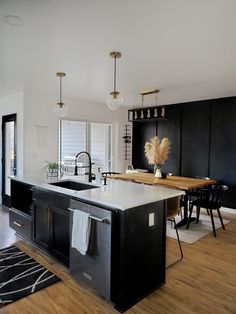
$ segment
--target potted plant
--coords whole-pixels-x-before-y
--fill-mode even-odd
[[[62,176],[64,171],[64,165],[59,162],[47,162],[46,168],[47,170],[47,177],[50,178],[58,178],[59,174]]]
[[[154,136],[154,137],[150,139],[150,142],[146,142],[145,147],[145,154],[147,159],[149,163],[154,165],[154,175],[159,178],[162,177],[161,168],[161,167],[164,163],[166,159],[167,160],[170,149],[170,142],[168,138],[163,138],[161,142],[157,136]]]

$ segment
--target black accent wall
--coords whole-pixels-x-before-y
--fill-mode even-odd
[[[133,164],[135,168],[147,168],[153,172],[153,166],[148,164],[144,152],[144,144],[153,136],[158,135],[159,138],[168,137],[171,142],[171,151],[168,159],[163,167],[163,171],[171,172],[175,175],[179,175],[192,177],[197,176],[207,176],[218,180],[220,183],[229,185],[230,189],[226,195],[223,205],[232,208],[236,208],[236,97],[225,98],[192,102],[166,106],[166,120],[157,121],[133,122]]]

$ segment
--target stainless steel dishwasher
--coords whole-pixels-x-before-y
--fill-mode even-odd
[[[74,200],[71,200],[70,207],[71,214],[70,225],[70,234],[72,234],[73,210],[77,209],[90,214],[88,219],[91,219],[91,224],[90,239],[87,253],[83,255],[70,245],[70,271],[72,276],[80,283],[84,283],[93,288],[101,295],[110,301],[111,283],[111,239],[112,217],[112,212],[108,210],[89,204]]]

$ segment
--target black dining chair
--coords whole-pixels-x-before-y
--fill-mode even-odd
[[[197,199],[201,196],[201,188],[196,188],[194,189],[193,189],[187,192],[188,193],[188,197],[189,209],[190,207],[192,202]],[[210,178],[208,177],[195,176],[194,178],[199,179],[210,180]],[[210,185],[209,186],[205,186],[204,189],[208,189],[208,188]],[[209,212],[207,208],[207,213],[209,216]]]
[[[190,205],[189,216],[187,225],[187,229],[189,229],[189,224],[190,224],[193,207],[196,206],[196,215],[197,213],[196,219],[196,223],[200,222],[199,221],[200,212],[201,208],[205,208],[209,212],[211,219],[213,231],[214,236],[216,237],[216,233],[214,220],[213,215],[213,210],[216,210],[218,214],[221,223],[222,229],[226,230],[225,229],[225,228],[220,211],[221,206],[225,193],[228,189],[229,187],[225,185],[210,185],[208,188],[200,189],[200,193],[197,198],[197,199],[193,201]]]
[[[196,199],[201,195],[201,188],[196,188],[194,189],[193,189],[189,191],[188,192],[189,201],[190,203]],[[193,178],[199,179],[210,180],[210,178],[208,177],[204,177],[196,176]],[[207,187],[208,186],[204,187],[207,188]]]

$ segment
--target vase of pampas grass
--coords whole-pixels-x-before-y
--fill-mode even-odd
[[[154,136],[154,137],[150,139],[150,142],[146,142],[145,147],[145,154],[149,164],[153,164],[154,166],[154,173],[155,177],[161,178],[162,177],[161,168],[165,161],[167,160],[170,149],[170,142],[168,138],[163,138],[161,142],[157,136]]]
[[[162,177],[161,166],[160,164],[155,164],[154,167],[154,173],[155,177],[160,178]]]

